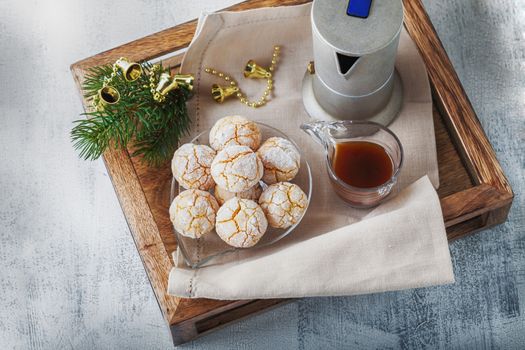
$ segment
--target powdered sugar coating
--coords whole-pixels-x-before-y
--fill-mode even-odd
[[[210,131],[209,138],[210,146],[218,152],[228,146],[237,145],[242,145],[250,147],[253,151],[257,150],[261,142],[261,133],[256,123],[241,116],[227,116],[218,120],[214,125]]]
[[[300,167],[300,154],[294,145],[288,140],[281,137],[271,137],[263,143],[257,152],[263,163],[264,167],[264,174],[262,180],[268,184],[272,184],[283,181],[291,181],[297,174]]]
[[[228,244],[235,247],[246,248],[254,246],[261,238],[267,230],[268,223],[263,211],[259,205],[254,200],[245,199],[234,197],[225,202],[218,212],[216,222],[216,231],[220,238]]]
[[[230,192],[224,189],[219,186],[215,186],[214,195],[220,206],[221,205],[228,200],[234,197],[245,199],[249,199],[257,202],[262,192],[262,188],[260,184],[256,184],[256,185],[252,187],[245,191],[237,193]]]
[[[197,145],[189,143],[183,145],[177,149],[172,160],[172,172],[174,177],[180,185],[187,189],[193,188],[194,189],[207,190],[212,189],[215,183],[211,175],[211,165],[216,153],[213,149],[205,145]]]
[[[228,146],[218,153],[211,165],[211,173],[214,180],[217,185],[230,192],[237,193],[245,191],[257,184],[263,175],[264,169],[263,165],[256,153],[246,146],[237,146]]]
[[[270,226],[276,228],[287,228],[298,222],[307,208],[308,202],[307,196],[298,185],[287,182],[279,182],[268,187],[261,195],[258,202],[265,213]]]
[[[214,229],[215,225],[216,213],[219,208],[219,206],[215,198],[208,192],[196,189],[191,189],[181,192],[173,201],[169,210],[171,220],[176,230],[183,235],[192,238],[198,238]]]

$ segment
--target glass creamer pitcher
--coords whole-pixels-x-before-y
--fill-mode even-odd
[[[389,195],[396,182],[403,163],[403,151],[401,143],[395,134],[387,128],[378,123],[367,121],[316,121],[302,124],[301,129],[314,138],[325,149],[327,170],[328,176],[335,191],[339,196],[353,207],[360,208],[369,208],[377,205]]]

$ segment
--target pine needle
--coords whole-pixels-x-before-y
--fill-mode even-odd
[[[106,106],[103,111],[88,112],[81,114],[88,119],[75,120],[71,135],[74,148],[78,150],[81,158],[88,160],[98,159],[109,146],[118,149],[132,148],[132,157],[139,157],[149,165],[157,166],[163,163],[172,156],[181,138],[188,133],[191,122],[186,109],[186,102],[191,96],[191,92],[182,86],[168,93],[165,101],[159,102],[154,100],[149,87],[149,72],[153,66],[149,63],[141,63],[144,72],[140,78],[133,82],[127,82],[119,72],[110,84],[118,90],[121,98],[117,104]],[[109,77],[113,70],[111,65],[92,67],[87,73],[82,86],[83,92],[86,99],[92,99],[103,86],[104,77]],[[169,72],[170,68],[163,68],[161,63],[161,69],[155,72],[157,82],[162,72]]]

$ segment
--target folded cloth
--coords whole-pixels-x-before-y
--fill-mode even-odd
[[[295,244],[290,244],[284,249],[265,249],[255,250],[252,255],[243,260],[211,265],[197,269],[178,267],[170,272],[169,294],[192,298],[238,299],[280,298],[315,296],[353,295],[420,287],[454,282],[454,280],[439,199],[427,176],[425,176],[405,189],[394,198],[371,212],[361,221]]]
[[[299,129],[301,123],[310,119],[303,108],[301,86],[307,63],[313,59],[309,4],[299,6],[260,9],[236,13],[226,12],[203,15],[200,19],[197,32],[183,60],[182,71],[195,73],[195,96],[189,103],[189,111],[194,121],[192,134],[208,129],[222,116],[238,114],[276,127],[295,140],[312,168],[313,182],[313,195],[308,211],[300,225],[289,236],[268,247],[242,250],[214,259],[212,265],[193,270],[187,268],[179,250],[174,254],[175,266],[170,275],[168,290],[170,294],[188,297],[204,297],[222,299],[265,298],[326,295],[344,295],[391,290],[452,282],[453,275],[438,197],[434,189],[439,184],[430,89],[424,65],[413,42],[404,30],[401,34],[396,68],[402,79],[404,97],[402,109],[390,127],[400,139],[405,151],[404,166],[390,200],[374,210],[360,210],[351,208],[334,194],[326,174],[323,150]],[[242,69],[249,58],[268,66],[274,45],[281,45],[281,59],[274,74],[275,88],[272,99],[266,106],[257,109],[249,108],[232,98],[223,104],[216,104],[210,96],[211,84],[223,82],[203,72],[205,67],[212,67],[233,76],[249,96],[260,96],[265,86],[264,81],[242,78]],[[206,254],[207,247],[197,243],[198,249],[189,253],[193,261]]]

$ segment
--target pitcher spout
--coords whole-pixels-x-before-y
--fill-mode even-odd
[[[315,121],[313,122],[304,123],[300,126],[301,130],[302,130],[310,136],[326,150],[328,150],[328,137],[326,133],[326,130],[329,125],[329,123],[325,121]]]

